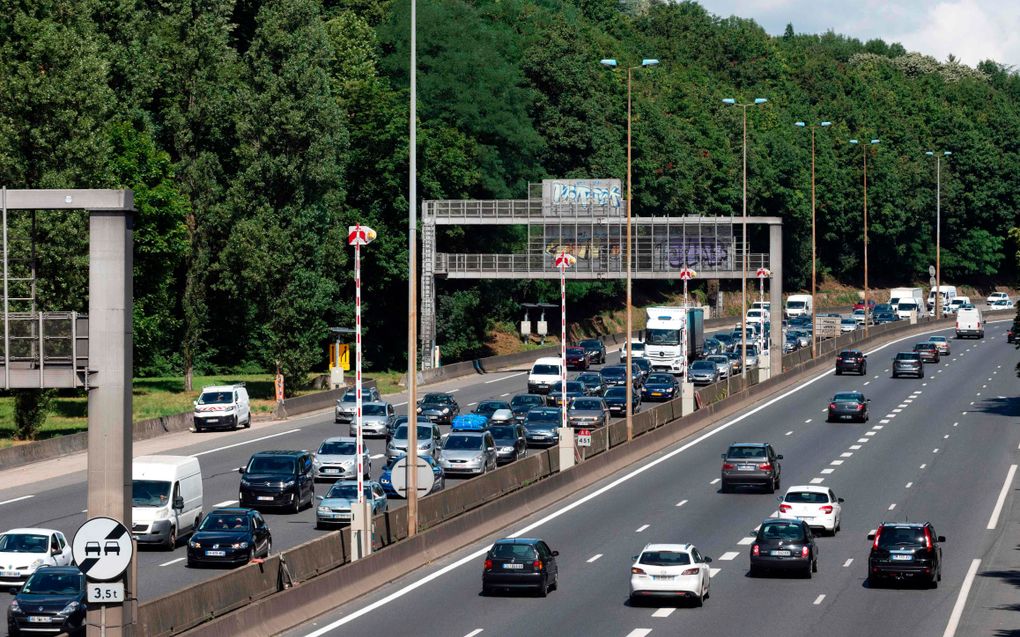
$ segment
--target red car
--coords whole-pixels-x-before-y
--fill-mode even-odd
[[[853,305],[853,309],[856,310],[865,309],[865,304],[863,301],[859,301]],[[874,299],[869,299],[867,305],[869,312],[875,309],[876,303]]]
[[[584,370],[588,368],[589,364],[588,356],[584,348],[571,346],[566,348],[566,361],[568,368]]]

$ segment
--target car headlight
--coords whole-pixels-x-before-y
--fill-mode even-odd
[[[483,456],[482,454],[478,454],[473,460],[473,462],[479,462],[479,463],[483,461]]]
[[[78,609],[80,605],[78,601],[72,601],[67,604],[62,610],[58,612],[58,615],[70,615]]]
[[[329,508],[325,506],[320,506],[317,508],[317,512],[322,513],[327,513],[329,512]]]
[[[429,442],[421,443],[417,446],[419,450],[426,450],[432,447],[432,441],[427,441]]]
[[[161,509],[163,510],[158,511],[156,515],[155,514],[155,519],[160,520],[165,519],[169,517],[169,511],[165,509]]]
[[[450,413],[450,409],[448,407],[444,407],[441,412],[445,415]]]
[[[240,481],[240,485],[243,487],[247,487],[250,486],[250,482],[245,478],[242,477]]]
[[[10,602],[9,607],[9,611],[12,613],[20,613],[21,611],[18,601],[15,599]]]
[[[505,453],[512,452],[514,451],[514,447],[509,446],[505,446],[500,448],[500,451]]]
[[[422,414],[422,409],[420,406],[416,408],[416,412],[420,414],[421,412]]]
[[[281,482],[280,485],[283,488],[289,488],[295,486],[296,482],[297,481],[291,480],[289,480],[285,482]]]
[[[200,549],[202,545],[201,544],[200,542],[192,540],[193,541],[189,541],[189,547],[197,549]]]
[[[242,542],[238,542],[231,545],[233,549],[244,549],[248,548],[249,544],[246,540]]]

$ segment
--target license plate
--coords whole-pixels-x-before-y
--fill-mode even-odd
[[[271,496],[258,496],[257,499],[259,501],[272,501],[274,498]]]
[[[895,554],[891,556],[891,559],[898,561],[913,561],[913,556],[911,555]]]
[[[206,556],[213,557],[224,557],[226,554],[226,552],[222,550],[206,550]]]
[[[756,468],[754,466],[750,466],[742,465],[737,467],[739,471],[752,471]]]
[[[662,392],[652,392],[651,395],[654,396],[658,397],[663,395]]]
[[[31,623],[50,623],[50,617],[46,616],[29,616],[27,620]]]
[[[339,469],[335,468],[325,468],[322,470],[324,474],[325,473],[332,474],[339,473]]]
[[[850,420],[853,416],[853,414],[844,414],[840,416],[842,417],[841,418]]]
[[[664,581],[673,580],[675,576],[667,575],[655,575],[654,577],[653,575],[653,580],[658,581]]]
[[[782,557],[786,557],[791,556],[791,551],[787,550],[774,550],[770,552],[772,556]]]
[[[14,571],[0,571],[0,577],[9,578],[16,578],[18,577],[18,573]]]
[[[504,563],[503,566],[504,569],[523,569],[524,565],[523,564],[515,563]]]

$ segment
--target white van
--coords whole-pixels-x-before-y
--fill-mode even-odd
[[[962,308],[957,312],[956,327],[956,334],[957,338],[972,337],[983,339],[984,335],[984,325],[983,316],[980,310],[976,308]]]
[[[942,285],[935,288],[934,286],[930,291],[928,296],[927,305],[929,310],[934,311],[935,300],[937,292],[941,294],[941,306],[945,307],[949,305],[951,299],[957,296],[957,289],[955,286],[947,285]]]
[[[802,294],[796,294],[788,297],[784,311],[787,318],[802,316],[809,316],[813,314],[812,295]]]
[[[132,534],[138,543],[156,543],[172,551],[176,546],[178,538],[195,530],[200,522],[203,514],[203,490],[201,469],[197,458],[188,456],[153,455],[136,457],[132,465]]]
[[[531,369],[528,376],[527,383],[528,393],[539,394],[547,394],[553,386],[561,382],[561,359],[558,357],[543,357],[536,360]]]
[[[912,312],[916,312],[918,319],[927,315],[927,310],[920,299],[905,297],[900,299],[896,312],[900,319],[909,319]]]
[[[211,428],[223,428],[236,429],[239,425],[248,429],[251,425],[251,415],[249,395],[243,382],[227,386],[214,386],[204,387],[201,394],[197,400],[193,402],[194,407],[193,418],[195,433]]]

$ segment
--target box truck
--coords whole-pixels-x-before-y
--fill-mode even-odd
[[[704,311],[700,308],[674,307],[650,307],[646,309],[645,356],[651,363],[653,369],[660,371],[668,371],[680,376],[686,376],[688,363],[701,356],[704,346]]]

